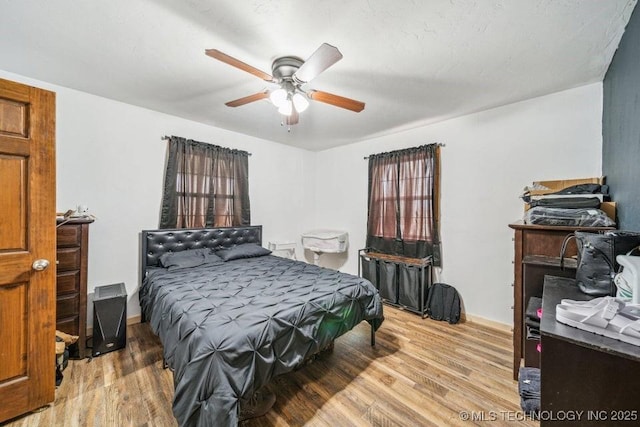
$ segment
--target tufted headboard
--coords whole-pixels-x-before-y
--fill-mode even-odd
[[[142,278],[144,278],[148,268],[158,266],[158,261],[161,255],[168,252],[178,252],[192,249],[205,248],[211,248],[215,250],[222,248],[226,248],[246,243],[262,244],[262,225],[255,226],[223,227],[218,228],[143,230],[141,246],[141,262]]]

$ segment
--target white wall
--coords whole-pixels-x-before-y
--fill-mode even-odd
[[[140,314],[137,296],[139,260],[139,231],[157,227],[165,158],[166,143],[159,140],[162,135],[176,135],[252,152],[249,163],[252,223],[264,225],[264,244],[272,240],[299,241],[300,234],[312,228],[334,228],[349,231],[350,251],[342,256],[322,255],[321,264],[353,273],[357,273],[357,249],[364,247],[366,228],[367,162],[362,157],[375,153],[435,142],[447,144],[442,150],[442,227],[443,267],[436,278],[459,288],[467,313],[507,324],[512,323],[513,233],[506,225],[522,217],[522,202],[518,197],[523,186],[537,180],[598,176],[601,172],[601,130],[602,84],[597,83],[391,135],[315,153],[239,134],[1,71],[0,77],[52,90],[57,93],[57,209],[62,211],[83,203],[99,218],[90,228],[88,292],[97,286],[125,281],[129,295],[128,316]],[[297,258],[312,261],[311,253],[303,254],[299,246]]]
[[[523,202],[518,198],[523,187],[535,180],[542,180],[601,176],[601,150],[602,84],[597,83],[497,108],[396,134],[319,152],[316,159],[316,208],[315,227],[343,229],[350,233],[350,248],[347,257],[324,255],[320,263],[353,273],[357,272],[357,249],[365,246],[367,201],[367,162],[362,158],[370,154],[436,142],[447,144],[442,150],[441,229],[443,266],[436,279],[455,286],[460,291],[467,313],[512,325],[513,287],[513,232],[507,225],[523,217]]]
[[[231,132],[168,115],[34,80],[0,70],[0,77],[55,91],[57,99],[57,211],[65,211],[82,203],[98,218],[90,227],[89,243],[88,290],[91,294],[96,286],[125,282],[129,296],[128,317],[140,314],[137,292],[139,272],[139,234],[141,230],[157,228],[165,162],[166,143],[160,139],[164,135],[176,135],[251,152],[249,166],[252,224],[262,224],[264,245],[272,239],[298,240],[301,233],[310,227],[314,210],[313,175],[315,155],[311,152]],[[90,303],[88,324],[92,323]]]

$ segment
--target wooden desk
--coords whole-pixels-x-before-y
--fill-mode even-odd
[[[541,410],[545,417],[541,417],[540,426],[631,426],[640,424],[640,347],[598,335],[557,322],[555,318],[557,304],[564,298],[576,300],[589,300],[591,297],[579,291],[573,279],[546,276],[544,282],[543,305],[543,317],[541,323]],[[561,414],[578,414],[583,411],[579,420],[560,419]]]

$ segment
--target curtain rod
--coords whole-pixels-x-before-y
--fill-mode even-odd
[[[165,135],[161,137],[162,142],[163,141],[171,139],[171,137],[166,135]],[[251,157],[252,153],[247,153],[249,157],[250,155]]]
[[[446,144],[442,143],[437,143],[436,145],[439,147],[446,147]],[[369,159],[369,156],[366,156],[362,158],[365,160]]]

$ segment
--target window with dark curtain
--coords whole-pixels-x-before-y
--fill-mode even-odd
[[[173,136],[169,139],[166,171],[160,221],[160,228],[193,228],[250,225],[250,209],[248,187],[248,152],[230,149]]]
[[[439,144],[430,144],[423,146],[369,156],[369,186],[367,247],[372,250],[388,254],[419,258],[433,257],[433,265],[440,266],[440,253],[438,229]]]

